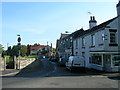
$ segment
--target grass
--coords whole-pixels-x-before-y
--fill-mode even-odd
[[[10,63],[9,62],[13,60],[9,57],[11,56],[6,56],[6,63]]]
[[[21,57],[24,58],[38,58],[38,56],[23,56],[25,57]]]
[[[11,61],[9,57],[11,56],[6,56],[6,63],[9,63]],[[0,59],[2,59],[4,58],[0,56]]]

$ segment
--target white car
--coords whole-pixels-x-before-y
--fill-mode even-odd
[[[80,56],[70,56],[67,62],[66,63],[66,68],[72,71],[77,70],[75,69],[84,70],[85,68],[85,61],[84,57]]]

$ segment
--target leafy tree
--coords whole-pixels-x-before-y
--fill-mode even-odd
[[[17,56],[17,58],[19,54],[18,47],[17,45],[14,45],[11,51],[11,55],[13,56]]]
[[[39,46],[40,44],[39,43],[35,43],[34,46]]]
[[[0,46],[0,55],[2,53],[3,47],[1,43]]]
[[[46,55],[47,53],[47,49],[46,51],[44,47],[41,52],[42,55]]]
[[[9,46],[7,51],[7,55],[13,56],[12,55],[12,50],[11,46]]]
[[[27,53],[27,46],[25,45],[21,45],[21,49],[20,52],[22,56],[25,56]]]
[[[27,48],[27,56],[30,55],[30,45],[28,43]]]

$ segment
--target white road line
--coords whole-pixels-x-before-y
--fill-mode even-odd
[[[3,75],[0,75],[1,76],[8,76],[17,74],[19,72],[16,72],[7,74]]]

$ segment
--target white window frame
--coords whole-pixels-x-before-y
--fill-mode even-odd
[[[95,46],[95,34],[92,34],[91,37],[91,46]]]
[[[113,63],[113,55],[111,55],[111,67],[120,67],[118,64],[118,66],[114,66]]]
[[[115,44],[116,43],[116,32],[110,32],[110,44]],[[114,38],[114,42],[111,42],[111,34],[114,34],[115,35]]]
[[[82,41],[82,47],[85,47],[85,38],[83,36]]]

